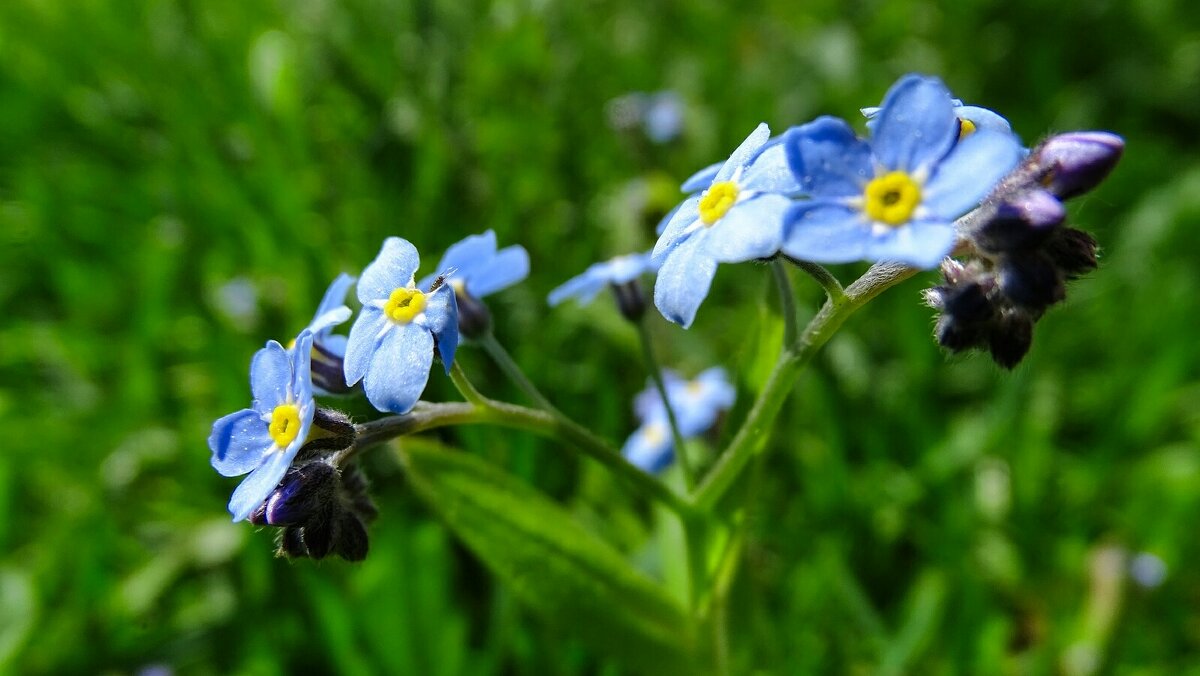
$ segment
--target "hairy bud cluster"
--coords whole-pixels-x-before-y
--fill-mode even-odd
[[[368,494],[365,476],[356,466],[340,469],[322,459],[290,468],[279,486],[250,517],[251,523],[281,527],[278,555],[296,558],[305,557],[321,559],[333,552],[349,561],[362,561],[368,553],[368,537],[366,526],[377,516],[377,509]]]
[[[939,343],[953,353],[975,348],[988,350],[996,364],[1013,369],[1031,347],[1034,326],[1048,308],[1066,297],[1066,283],[1096,268],[1097,242],[1090,234],[1064,225],[1066,211],[1061,201],[1084,193],[1098,185],[1119,161],[1124,142],[1115,135],[1102,132],[1079,132],[1052,137],[1036,147],[1015,171],[1000,184],[971,228],[962,233],[975,255],[963,263],[949,258],[942,265],[943,284],[925,291],[925,302],[941,312],[934,332]]]

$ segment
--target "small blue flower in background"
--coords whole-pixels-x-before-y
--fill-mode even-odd
[[[352,313],[345,303],[345,299],[350,287],[354,285],[356,278],[342,272],[335,278],[326,291],[307,329],[313,334],[313,347],[334,357],[340,358],[344,356],[347,337],[332,333],[332,329],[348,320]]]
[[[550,292],[547,303],[551,306],[556,306],[568,299],[573,298],[582,305],[589,303],[606,287],[628,283],[647,273],[654,273],[657,268],[653,263],[649,252],[623,255],[606,261],[593,264],[582,273],[568,280]]]
[[[489,229],[483,234],[470,236],[449,247],[436,268],[437,272],[423,277],[418,284],[418,288],[428,288],[439,274],[449,272],[447,283],[459,294],[468,294],[476,298],[481,298],[511,286],[525,279],[529,273],[530,266],[528,252],[521,245],[514,245],[498,250],[495,232]]]
[[[965,106],[960,99],[951,98],[954,114],[958,121],[958,136],[960,140],[979,130],[987,130],[1005,133],[1012,133],[1011,125],[1005,118],[992,110],[976,106]],[[872,131],[878,119],[878,115],[882,108],[877,106],[859,109],[867,119],[866,127]]]
[[[921,268],[933,268],[952,250],[957,239],[953,220],[978,204],[1018,162],[1024,152],[1012,134],[982,129],[959,140],[959,125],[949,93],[938,79],[909,75],[891,88],[874,124],[870,142],[858,139],[847,122],[826,116],[786,132],[784,143],[791,168],[810,200],[797,203],[786,214],[782,251],[793,258],[824,263],[837,263],[861,260],[898,262]]]
[[[253,357],[250,373],[253,407],[224,416],[214,423],[208,442],[212,452],[211,465],[223,476],[231,477],[249,473],[233,494],[228,506],[235,522],[243,520],[261,504],[279,483],[307,437],[315,411],[309,368],[313,337],[306,328],[296,339],[296,349],[289,351],[276,341],[270,341]]]
[[[680,433],[685,439],[699,436],[713,427],[722,413],[732,407],[736,396],[736,391],[722,368],[714,367],[703,372],[690,382],[670,371],[663,371],[664,383]],[[623,455],[632,463],[648,472],[657,472],[669,465],[675,454],[665,407],[656,387],[651,383],[634,400],[635,414],[643,424],[629,437],[623,448]]]
[[[385,242],[378,256],[364,271],[358,282],[357,293],[362,309],[349,334],[344,361],[345,382],[351,386],[362,380],[367,399],[379,410],[402,414],[411,410],[425,389],[432,364],[435,340],[448,374],[458,342],[458,319],[454,293],[448,284],[418,288],[414,283],[414,274],[419,265],[419,255],[411,243],[398,237],[390,237]]]
[[[707,169],[683,185],[686,191],[708,180],[708,185],[701,194],[691,196],[678,207],[663,230],[652,254],[654,263],[660,267],[655,288],[655,303],[664,316],[686,328],[690,326],[700,305],[706,296],[719,263],[733,263],[772,256],[778,251],[782,238],[782,217],[791,203],[788,197],[799,186],[786,168],[783,151],[769,142],[769,128],[762,123],[737,149],[711,178]]]
[[[326,291],[307,329],[313,336],[311,368],[314,392],[319,395],[337,395],[350,393],[343,374],[343,360],[347,338],[341,334],[332,334],[332,329],[348,320],[352,313],[344,303],[348,290],[356,282],[355,277],[342,273],[332,282]],[[295,341],[288,347],[293,350]]]
[[[684,123],[685,104],[676,92],[668,90],[652,93],[632,92],[613,99],[606,106],[609,123],[615,129],[625,131],[640,130],[651,141],[658,144],[668,143],[678,138],[683,131]]]

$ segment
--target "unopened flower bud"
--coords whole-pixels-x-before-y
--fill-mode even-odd
[[[999,365],[1007,369],[1012,369],[1019,363],[1031,347],[1034,320],[1024,313],[1012,312],[1002,316],[992,329],[989,336],[988,347],[993,360]]]
[[[618,309],[625,318],[632,322],[638,322],[644,315],[646,308],[646,301],[645,294],[639,281],[635,278],[627,282],[610,284]]]
[[[368,552],[369,544],[368,534],[364,525],[358,516],[351,512],[345,512],[338,521],[334,545],[339,556],[348,561],[356,562],[364,560]]]
[[[1027,190],[998,204],[995,216],[970,237],[980,250],[994,254],[1033,248],[1041,244],[1066,217],[1066,211],[1059,199],[1043,189]]]
[[[459,332],[463,337],[474,339],[484,336],[491,328],[491,315],[489,310],[483,302],[465,290],[459,291],[456,285],[455,295],[458,311],[458,322]]]
[[[1064,274],[1069,279],[1074,279],[1097,268],[1097,251],[1098,245],[1094,237],[1088,233],[1074,228],[1063,228],[1054,234],[1043,247],[1043,252]]]
[[[288,526],[302,523],[310,519],[334,499],[335,482],[338,470],[326,463],[317,461],[289,469],[278,487],[272,492],[264,503],[250,516],[250,520],[258,525]]]
[[[1062,277],[1053,263],[1044,256],[1039,254],[1006,257],[1000,268],[999,282],[1002,292],[1016,304],[1028,309],[1039,312],[1049,306],[1065,298],[1065,288]]]
[[[1113,169],[1123,153],[1124,142],[1121,137],[1107,132],[1092,131],[1061,134],[1047,139],[1033,151],[1037,163],[1048,171],[1043,182],[1050,191],[1059,197],[1065,199],[1087,192],[1100,183]]]
[[[343,358],[320,344],[313,343],[312,356],[310,363],[310,368],[313,384],[325,393],[333,395],[343,395],[348,393],[353,389],[346,385],[343,364]]]

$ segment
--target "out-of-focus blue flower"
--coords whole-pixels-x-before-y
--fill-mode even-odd
[[[950,98],[954,114],[958,121],[958,137],[962,139],[978,130],[987,130],[1006,133],[1012,133],[1011,125],[1004,117],[989,109],[976,106],[965,106],[960,99]],[[867,118],[867,128],[873,130],[882,107],[877,106],[860,109],[862,114]]]
[[[715,425],[721,413],[732,407],[736,396],[736,391],[722,368],[714,367],[703,372],[690,382],[671,371],[664,371],[664,384],[681,435],[686,439],[698,436],[706,432]],[[666,410],[656,387],[651,383],[634,400],[634,412],[642,424],[628,439],[623,448],[623,454],[632,463],[649,472],[657,472],[669,465],[675,454]]]
[[[344,361],[346,383],[352,386],[361,379],[368,399],[379,410],[401,414],[410,411],[424,391],[432,364],[435,340],[447,372],[451,367],[458,341],[458,319],[454,293],[447,284],[418,288],[414,283],[414,274],[419,265],[419,255],[411,243],[398,237],[391,237],[386,240],[378,256],[364,271],[358,282],[357,293],[362,309],[349,334]]]
[[[679,95],[673,91],[668,90],[652,93],[634,92],[620,96],[608,102],[606,107],[610,125],[615,129],[627,131],[641,130],[651,142],[662,144],[675,140],[683,132],[685,106]]]
[[[606,261],[593,264],[582,273],[568,280],[550,292],[548,302],[550,306],[555,306],[572,297],[582,305],[591,302],[600,291],[609,286],[628,283],[647,273],[654,273],[657,269],[653,263],[649,252],[623,255]]]
[[[733,263],[772,256],[778,251],[782,238],[782,217],[791,202],[785,195],[794,193],[797,185],[787,168],[782,150],[772,150],[775,144],[768,145],[770,129],[762,123],[735,151],[712,177],[704,191],[685,200],[674,213],[652,251],[653,262],[660,267],[655,287],[655,303],[664,316],[686,328],[691,325],[698,307],[706,296],[719,263]],[[700,181],[689,180],[685,187],[696,187]]]
[[[439,273],[449,273],[446,281],[459,295],[466,293],[476,298],[481,298],[511,286],[525,279],[529,273],[530,266],[528,252],[521,245],[513,245],[497,251],[497,240],[494,231],[490,229],[481,234],[469,236],[448,248],[437,267],[436,272],[422,278],[416,286],[428,289]]]
[[[1014,168],[1024,152],[1012,134],[982,129],[959,141],[959,125],[949,93],[938,79],[911,75],[903,77],[889,92],[880,111],[869,142],[858,139],[847,122],[827,116],[788,131],[784,143],[791,168],[802,188],[812,199],[795,204],[786,214],[782,249],[789,257],[816,262],[837,263],[861,260],[898,262],[922,268],[935,267],[952,249],[957,239],[953,220],[979,203],[1003,176]]]
[[[345,303],[346,294],[357,279],[343,272],[335,278],[326,291],[307,329],[312,333],[314,347],[335,357],[343,357],[345,353],[346,336],[331,333],[332,329],[348,320],[352,313]]]
[[[296,349],[289,351],[276,341],[270,341],[253,357],[250,373],[253,407],[224,416],[214,423],[208,442],[212,453],[211,464],[221,475],[230,477],[250,473],[233,493],[228,506],[235,522],[243,520],[263,502],[279,483],[307,437],[315,411],[309,370],[313,336],[306,328],[296,339]]]

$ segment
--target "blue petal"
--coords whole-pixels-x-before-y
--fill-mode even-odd
[[[321,329],[315,327],[319,319],[331,311],[345,306],[345,301],[349,288],[356,282],[356,278],[342,272],[335,278],[326,291],[314,315],[314,319],[308,328],[316,335],[320,336]],[[330,328],[326,325],[325,329]]]
[[[528,252],[521,245],[514,245],[502,249],[474,271],[466,282],[466,291],[477,298],[481,298],[516,284],[528,277],[530,266]]]
[[[954,144],[958,135],[958,124],[951,96],[939,79],[909,75],[902,78],[890,89],[883,102],[873,134],[871,145],[875,156],[885,168],[913,173],[930,167],[944,156]]]
[[[365,306],[350,330],[345,352],[343,369],[347,385],[352,386],[364,377],[367,371],[372,357],[378,348],[382,332],[389,320],[380,309],[370,306]]]
[[[252,393],[254,400],[254,408],[261,414],[270,413],[277,406],[286,402],[292,378],[292,369],[287,350],[277,342],[272,340],[267,342],[265,347],[256,352],[252,360],[250,375]]]
[[[858,212],[839,204],[815,201],[794,204],[784,217],[784,240],[781,248],[785,254],[795,259],[826,263],[842,263],[864,259],[871,229]]]
[[[724,162],[717,162],[697,172],[687,179],[681,186],[681,191],[689,194],[701,191],[709,187],[724,164]]]
[[[266,452],[272,448],[273,441],[269,433],[268,425],[257,411],[250,409],[244,409],[223,417],[214,422],[208,441],[212,454],[211,463],[214,469],[223,476],[231,477],[246,474],[260,465]]]
[[[670,222],[678,212],[682,205],[683,204],[678,204],[668,212],[657,224],[655,230],[655,235],[661,235],[668,226]]]
[[[346,306],[342,305],[328,310],[316,316],[306,329],[322,340],[318,341],[323,344],[329,336],[329,332],[332,328],[341,324],[348,320],[352,314],[351,310]]]
[[[977,131],[989,130],[1008,133],[1012,132],[1010,123],[1003,117],[991,110],[975,106],[956,106],[954,110],[955,116],[961,120],[970,120],[975,126]]]
[[[736,398],[736,389],[730,382],[726,371],[720,367],[712,367],[699,374],[694,380],[701,385],[704,398],[708,404],[716,408],[724,410],[732,407]]]
[[[700,219],[698,209],[701,197],[694,196],[685,200],[677,209],[674,216],[664,229],[656,243],[651,253],[653,264],[660,266],[667,253],[687,237],[683,234]]]
[[[497,247],[496,234],[490,229],[483,233],[467,237],[448,248],[434,272],[422,278],[416,285],[421,289],[428,289],[437,276],[449,270],[454,269],[453,279],[468,281],[472,279],[480,266],[485,264],[495,255]]]
[[[347,337],[339,334],[329,334],[322,339],[321,344],[321,348],[325,351],[330,353],[339,358],[344,357],[346,351]]]
[[[857,138],[852,128],[843,120],[825,115],[807,124],[789,129],[785,134],[783,143],[791,170],[803,191],[815,197],[839,198],[861,195],[865,184],[874,174],[869,145]]]
[[[368,370],[363,380],[364,389],[369,401],[380,411],[404,414],[411,410],[425,389],[433,357],[434,340],[428,329],[415,323],[393,326],[386,334],[371,360]]]
[[[235,523],[245,520],[257,507],[263,503],[280,482],[289,467],[292,458],[281,452],[272,452],[262,464],[245,478],[234,492],[227,506]]]
[[[722,219],[708,228],[703,238],[707,254],[719,262],[734,263],[769,257],[777,253],[782,243],[783,234],[783,216],[793,201],[777,194],[764,194],[738,204],[731,208]]]
[[[622,451],[623,456],[632,464],[649,473],[656,473],[668,467],[673,459],[673,452],[671,436],[665,422],[660,419],[638,428],[628,439],[624,445]]]
[[[777,137],[763,147],[752,161],[739,182],[739,188],[749,190],[788,195],[793,195],[801,192],[801,187],[790,167],[782,137]]]
[[[870,261],[895,262],[923,269],[935,268],[951,252],[956,242],[956,235],[953,225],[947,222],[918,222],[892,229],[872,237],[867,247],[866,256]]]
[[[436,339],[439,353],[441,357],[447,374],[450,372],[459,340],[458,327],[458,316],[456,295],[449,286],[440,288],[429,296],[428,303],[425,311],[426,325]]]
[[[407,286],[412,279],[419,265],[419,255],[415,247],[406,240],[396,237],[389,237],[385,241],[378,256],[363,272],[357,286],[357,295],[360,302],[365,306],[373,301],[387,299],[396,288]]]
[[[606,269],[606,275],[609,281],[618,284],[630,282],[644,274],[656,272],[657,268],[653,262],[650,252],[639,252],[616,257],[605,263]]]
[[[764,123],[760,123],[756,129],[747,137],[731,155],[727,162],[723,165],[714,178],[714,182],[720,182],[730,180],[736,170],[745,166],[758,151],[768,140],[770,136],[769,127]]]
[[[666,257],[659,271],[654,290],[655,305],[667,319],[688,328],[692,323],[699,306],[706,297],[717,268],[717,262],[709,256],[696,238],[690,238],[674,248]]]
[[[999,181],[1016,167],[1023,155],[1023,150],[1014,136],[1001,132],[982,130],[968,136],[959,143],[947,158],[940,163],[924,189],[922,205],[932,215],[945,220],[953,220],[978,204],[995,186]]]
[[[592,265],[584,272],[568,280],[550,292],[547,299],[550,306],[556,306],[569,298],[575,298],[581,305],[591,302],[595,297],[608,283],[600,269],[604,264],[598,263]]]
[[[311,333],[306,329],[297,337],[295,349],[291,354],[291,378],[290,389],[292,402],[302,404],[311,403],[313,397],[311,377],[311,360],[313,337]]]

